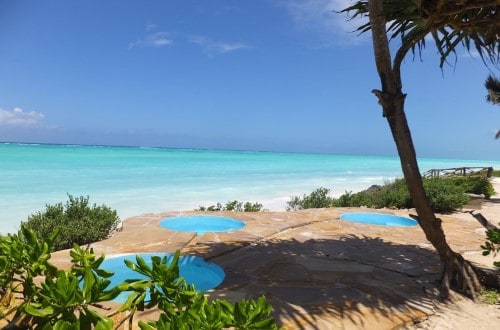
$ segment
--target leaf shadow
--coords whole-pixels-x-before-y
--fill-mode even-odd
[[[315,329],[352,327],[359,328],[369,328],[402,325],[432,313],[437,293],[437,283],[440,277],[441,265],[436,252],[416,246],[394,243],[381,238],[356,235],[344,235],[330,239],[274,239],[248,243],[207,242],[197,245],[193,252],[223,267],[226,274],[225,281],[210,295],[227,299],[256,298],[264,293],[273,306],[276,319],[285,327]]]

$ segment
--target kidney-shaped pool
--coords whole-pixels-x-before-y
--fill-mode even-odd
[[[344,213],[340,215],[340,219],[342,220],[361,223],[385,226],[413,226],[417,225],[417,221],[413,219],[405,217],[392,215],[388,214],[379,213],[359,212],[353,212],[349,213]]]
[[[208,232],[223,232],[241,229],[246,225],[243,221],[228,217],[218,216],[196,215],[190,216],[180,216],[164,219],[160,222],[160,226],[164,228],[176,231],[193,232],[200,236]]]
[[[179,266],[180,276],[184,277],[188,284],[194,284],[198,291],[206,291],[214,288],[221,284],[225,276],[223,269],[216,264],[207,262],[201,257],[190,255],[184,255],[179,258]],[[124,260],[129,260],[136,263],[136,256],[141,256],[150,267],[152,265],[151,256],[167,257],[166,264],[170,264],[173,258],[173,254],[157,253],[130,254],[106,258],[101,265],[101,268],[107,270],[114,272],[114,275],[110,278],[111,282],[110,287],[118,285],[128,279],[143,279],[147,277],[132,270],[125,265]],[[113,301],[120,302],[125,302],[130,292],[123,292]]]

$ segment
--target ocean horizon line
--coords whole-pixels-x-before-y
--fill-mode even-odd
[[[32,146],[52,146],[75,147],[115,148],[126,148],[149,149],[167,150],[190,151],[205,151],[209,152],[214,151],[220,152],[263,153],[310,155],[349,156],[371,157],[394,158],[399,158],[398,154],[391,155],[383,154],[355,154],[327,152],[286,151],[280,150],[269,150],[247,149],[225,149],[216,147],[212,148],[182,147],[143,145],[129,145],[107,144],[90,144],[68,143],[35,142],[11,141],[0,141],[0,144],[8,145],[10,144]],[[459,158],[453,157],[427,156],[423,155],[421,156],[417,156],[417,159],[443,159],[453,161],[483,161],[498,162],[498,160],[490,159]]]

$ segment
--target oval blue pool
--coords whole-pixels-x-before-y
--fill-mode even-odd
[[[198,215],[193,215],[191,216],[179,216],[165,219],[160,222],[160,226],[164,228],[176,231],[194,232],[201,236],[202,235],[208,232],[222,232],[240,229],[245,226],[245,222],[229,217]]]
[[[392,215],[388,214],[379,213],[357,212],[350,213],[344,213],[340,215],[340,219],[342,220],[361,223],[385,226],[413,226],[417,225],[417,221],[413,219],[405,217]]]
[[[179,266],[180,276],[184,277],[188,284],[195,284],[197,291],[206,291],[215,288],[223,281],[225,274],[222,268],[216,264],[207,262],[203,258],[190,255],[186,255],[179,258]],[[106,258],[101,265],[102,269],[114,272],[114,275],[110,278],[111,282],[109,288],[117,285],[128,279],[143,279],[147,277],[132,270],[125,265],[124,260],[129,260],[136,263],[136,255],[141,256],[148,265],[152,266],[151,256],[167,257],[167,264],[170,264],[173,257],[171,254],[159,253],[143,253],[139,254],[132,254],[114,257]],[[125,302],[129,294],[128,292],[123,292],[113,301],[120,302]]]

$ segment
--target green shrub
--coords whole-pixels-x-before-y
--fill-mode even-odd
[[[485,288],[481,294],[481,300],[486,303],[492,305],[498,304],[500,301],[500,292],[495,289],[489,289]]]
[[[262,204],[256,202],[254,203],[246,202],[244,205],[244,212],[259,212],[262,210],[263,206]]]
[[[467,188],[461,184],[456,184],[455,180],[451,179],[432,178],[424,180],[424,188],[429,199],[433,212],[451,212],[461,207],[467,203],[469,199],[465,193]]]
[[[466,193],[481,195],[481,194],[488,198],[495,194],[495,192],[492,183],[486,178],[482,176],[463,176],[461,177],[453,177],[445,179],[451,181],[454,185],[462,187]]]
[[[486,256],[493,252],[493,256],[496,256],[500,251],[500,229],[496,229],[492,230],[489,230],[486,232],[487,238],[486,242],[481,247],[483,250],[482,255]],[[499,262],[495,262],[493,263],[495,267],[500,268],[500,260]]]
[[[404,180],[399,179],[391,183],[387,183],[383,186],[377,189],[372,189],[356,193],[348,192],[345,193],[338,198],[333,200],[333,206],[340,207],[358,207],[365,206],[373,208],[395,207],[396,208],[407,208],[411,207],[411,199]]]
[[[40,237],[45,240],[56,230],[60,232],[56,238],[53,245],[56,250],[71,248],[74,244],[83,245],[102,240],[106,238],[114,228],[118,225],[119,221],[116,211],[104,206],[89,205],[89,197],[75,197],[68,195],[69,199],[64,206],[61,202],[55,205],[46,205],[46,210],[29,216],[27,221],[22,223],[22,226],[32,230]]]
[[[372,201],[371,197],[368,193],[362,192],[357,193],[347,192],[341,195],[338,199],[332,199],[332,207],[351,207],[361,205],[365,206],[376,207],[372,205]]]
[[[210,212],[219,211],[242,212],[259,212],[263,210],[263,205],[257,202],[253,203],[249,202],[245,202],[245,203],[235,200],[227,202],[224,206],[220,203],[206,207],[200,205],[196,211],[212,211]]]
[[[371,193],[372,204],[368,206],[379,208],[389,207],[402,209],[403,208],[410,208],[412,205],[410,195],[405,182],[403,179],[398,179],[391,183],[387,183],[379,190]]]
[[[271,317],[272,307],[268,304],[263,296],[256,300],[241,300],[233,305],[225,300],[218,299],[211,301],[202,293],[198,293],[193,285],[188,285],[179,273],[179,251],[177,251],[171,263],[167,264],[166,257],[152,256],[150,265],[140,256],[136,256],[136,263],[126,260],[126,266],[147,277],[139,280],[129,279],[114,287],[110,287],[110,279],[113,273],[100,268],[105,256],[95,256],[93,249],[87,250],[75,245],[70,252],[72,267],[68,270],[59,270],[49,262],[51,247],[55,235],[48,239],[40,239],[35,232],[23,227],[19,234],[0,237],[0,317],[8,329],[91,329],[112,330],[127,321],[132,328],[134,315],[137,310],[156,309],[160,311],[158,320],[140,321],[138,326],[143,329],[278,329],[276,322]],[[112,300],[124,291],[129,292],[128,300],[115,310],[103,315],[104,308],[96,309],[91,306],[99,306],[104,302]],[[150,299],[146,300],[146,290],[150,291]],[[119,318],[120,312],[125,312],[121,319]],[[115,325],[113,319],[117,320]]]
[[[338,199],[336,199],[332,202],[332,206],[337,207],[349,207],[355,203],[353,200],[354,196],[361,196],[358,194],[353,194],[352,191],[345,191],[345,193],[341,195]],[[294,206],[297,202],[292,200],[292,201],[288,202],[289,206]],[[290,205],[291,202],[294,204]]]
[[[311,195],[303,195],[302,198],[298,196],[293,196],[291,200],[287,202],[288,206],[287,209],[288,211],[292,210],[296,210],[314,208],[320,208],[331,207],[333,204],[333,199],[328,196],[330,190],[324,187],[320,187],[309,194]]]
[[[492,174],[493,177],[500,177],[500,170],[494,170]]]
[[[232,211],[239,212],[243,211],[242,204],[243,203],[236,201],[238,200],[236,200],[226,203],[226,205],[223,209],[226,211]]]
[[[287,210],[292,210],[323,207],[359,207],[364,206],[374,208],[412,208],[413,204],[404,179],[398,179],[391,183],[387,183],[380,187],[372,187],[367,190],[356,193],[346,192],[336,199],[328,197],[329,190],[325,188],[319,188],[308,195],[303,195],[303,197],[293,196],[288,203]],[[490,181],[483,177],[477,176],[465,176],[467,177],[437,178],[424,179],[423,183],[432,208],[434,212],[450,212],[458,209],[465,205],[469,199],[466,193],[478,194],[482,194],[488,197],[495,193]]]
[[[465,205],[468,201],[468,197],[465,193],[483,194],[490,197],[494,192],[491,183],[486,179],[482,177],[471,177],[435,178],[424,179],[423,183],[432,208],[434,212],[451,212]],[[334,201],[334,205],[339,206],[357,207],[364,206],[376,208],[409,208],[414,207],[404,179],[399,179],[391,183],[387,183],[378,190],[360,192],[355,194],[347,193],[343,195],[338,199]]]

